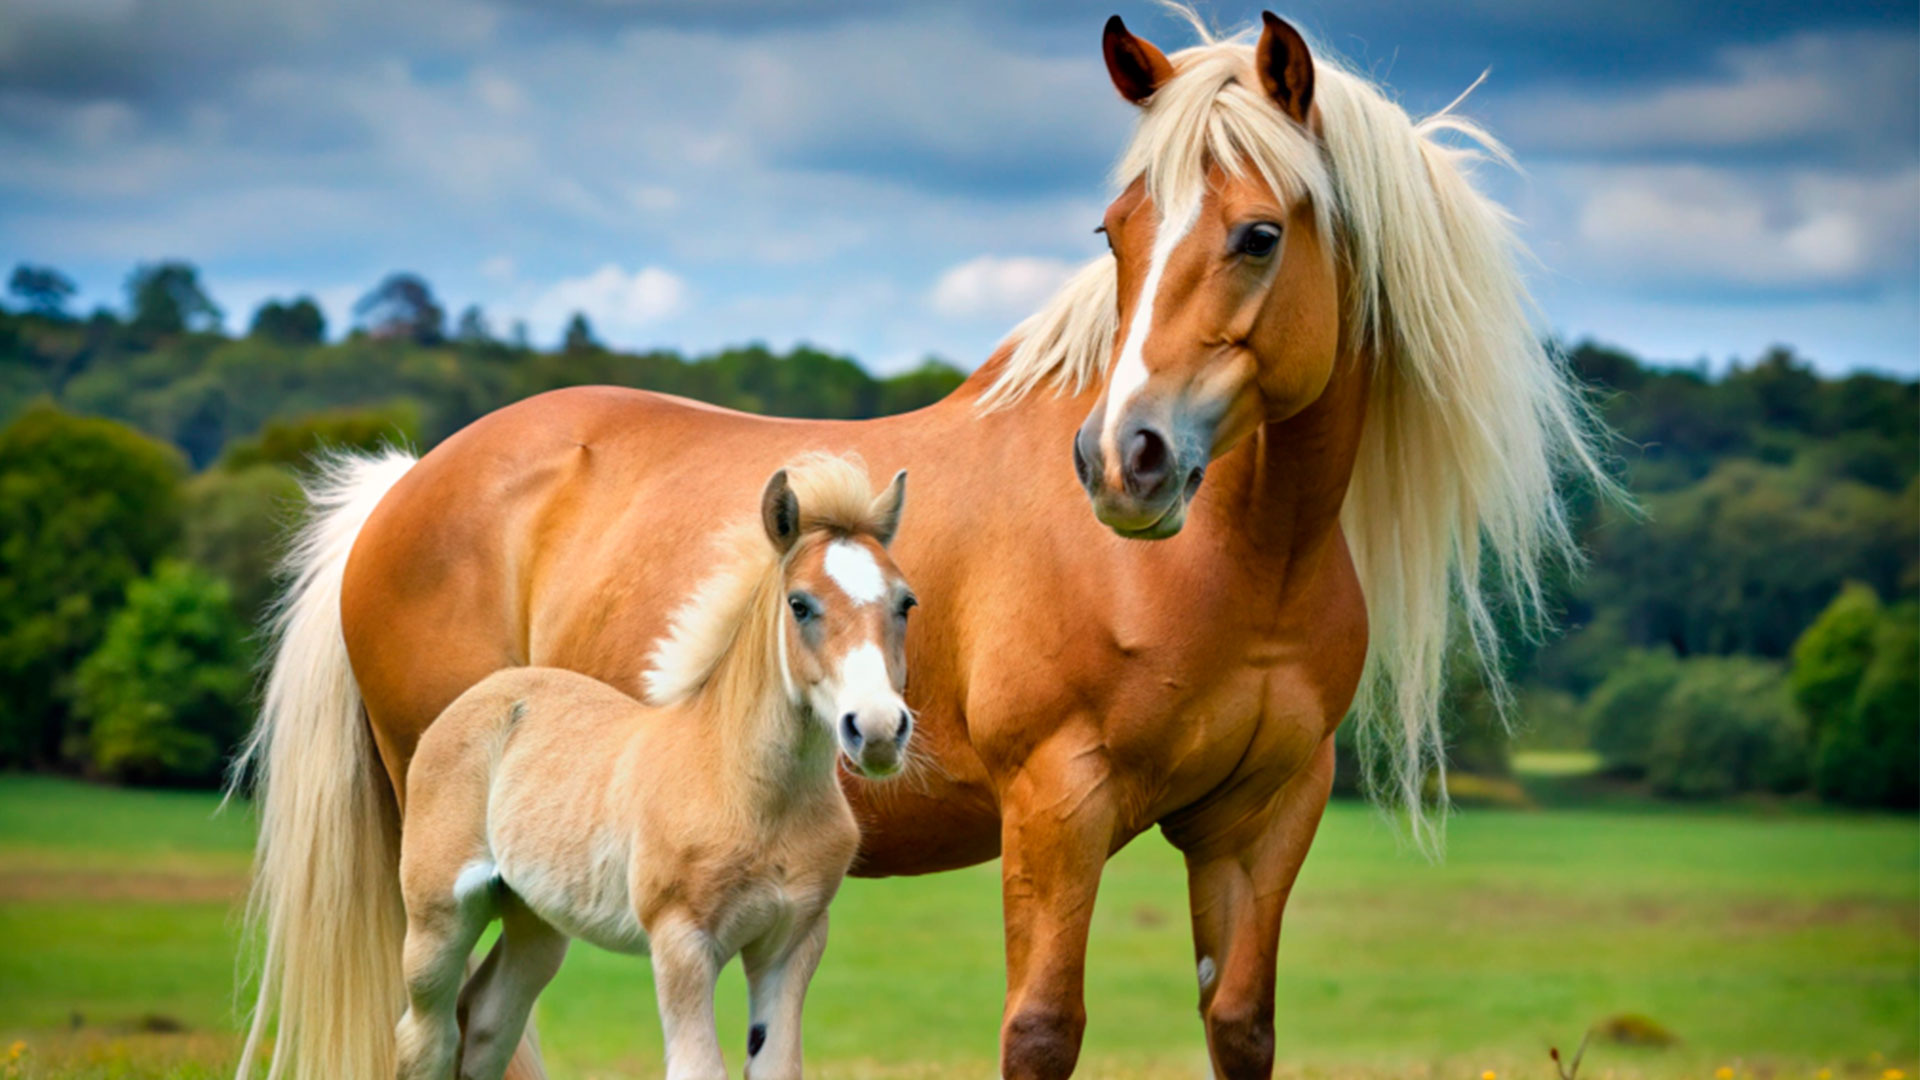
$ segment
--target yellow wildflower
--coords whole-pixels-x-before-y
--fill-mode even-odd
[[[1715,1072],[1716,1080],[1733,1080],[1736,1071],[1730,1066],[1721,1066]]]
[[[1490,1069],[1482,1071],[1481,1080],[1497,1080],[1497,1075],[1496,1071]]]
[[[1896,1068],[1888,1068],[1882,1074],[1882,1080],[1905,1080],[1905,1074],[1903,1070]]]

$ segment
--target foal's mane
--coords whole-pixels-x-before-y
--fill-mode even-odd
[[[1512,164],[1504,148],[1481,128],[1447,109],[1416,123],[1375,84],[1320,55],[1315,64],[1315,100],[1324,134],[1317,139],[1284,116],[1261,92],[1248,33],[1218,39],[1189,8],[1168,4],[1191,24],[1203,43],[1171,56],[1176,74],[1150,97],[1112,178],[1118,188],[1142,177],[1157,206],[1182,205],[1200,189],[1210,164],[1241,174],[1250,167],[1283,198],[1308,198],[1344,274],[1343,346],[1372,366],[1366,422],[1341,521],[1366,596],[1370,625],[1369,661],[1355,707],[1372,790],[1407,809],[1420,843],[1438,842],[1421,810],[1428,775],[1439,775],[1444,806],[1444,750],[1439,711],[1448,639],[1458,611],[1500,701],[1494,606],[1504,594],[1530,632],[1545,625],[1542,566],[1578,558],[1556,486],[1569,473],[1615,494],[1594,450],[1597,428],[1575,383],[1543,346],[1531,320],[1536,310],[1517,266],[1526,258],[1505,211],[1471,185],[1470,165],[1487,157]],[[1103,384],[1119,325],[1115,260],[1104,254],[1074,275],[1048,303],[1012,331],[1013,349],[980,400],[986,410],[1005,408],[1040,390],[1077,394]]]
[[[784,647],[787,567],[795,554],[816,534],[879,536],[888,525],[885,498],[873,491],[864,465],[857,455],[805,454],[784,467],[801,511],[797,537],[784,555],[775,550],[758,515],[725,528],[715,542],[718,567],[674,613],[668,633],[653,650],[643,680],[646,701],[656,707],[695,702],[719,717],[767,712],[792,699]]]

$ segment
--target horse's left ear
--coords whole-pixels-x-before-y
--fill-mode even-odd
[[[897,472],[887,489],[874,499],[872,518],[875,522],[874,536],[884,546],[890,544],[898,528],[904,506],[904,493],[907,473],[904,469]]]
[[[776,551],[783,555],[792,548],[799,535],[800,509],[797,496],[790,486],[786,469],[780,469],[770,477],[763,492],[761,507],[763,526]]]
[[[1264,28],[1256,50],[1255,64],[1264,90],[1286,114],[1303,125],[1307,124],[1314,91],[1314,62],[1304,39],[1289,23],[1270,12],[1262,11]]]

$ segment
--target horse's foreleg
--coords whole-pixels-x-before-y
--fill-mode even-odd
[[[1201,1011],[1215,1075],[1225,1080],[1267,1080],[1273,1069],[1277,945],[1284,908],[1324,811],[1333,777],[1333,743],[1330,735],[1309,765],[1287,782],[1264,806],[1248,806],[1231,798],[1167,825],[1168,836],[1186,855]]]
[[[1087,938],[1100,876],[1115,837],[1119,810],[1103,748],[1056,739],[1036,750],[1002,787],[1002,862],[1008,986],[1001,1036],[1002,1076],[1007,1080],[1059,1080],[1073,1073],[1085,1026],[1083,983]]]
[[[666,1080],[726,1080],[727,1074],[718,1039],[714,1010],[714,991],[721,963],[710,937],[688,921],[671,921],[649,930],[656,992],[665,1041],[667,1065]]]
[[[460,1060],[460,1080],[501,1080],[521,1040],[535,999],[558,971],[567,951],[568,939],[525,908],[515,897],[504,901],[502,934],[480,970],[471,978],[460,1002],[464,1026]]]
[[[772,955],[760,955],[751,950],[742,957],[750,993],[750,1020],[746,1074],[749,1080],[798,1080],[802,1075],[801,1025],[805,994],[826,946],[828,919],[824,912]]]

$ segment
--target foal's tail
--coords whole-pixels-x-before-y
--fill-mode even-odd
[[[289,583],[273,618],[274,649],[261,716],[235,767],[234,787],[255,773],[260,825],[247,923],[265,930],[257,998],[237,1074],[250,1079],[277,1017],[268,1080],[383,1080],[393,1074],[393,1025],[404,1008],[399,962],[406,924],[398,886],[398,819],[388,778],[380,766],[344,642],[340,605],[344,570],[355,539],[378,502],[416,461],[408,453],[390,449],[374,457],[344,456],[330,460],[307,490],[310,513],[286,560]]]

